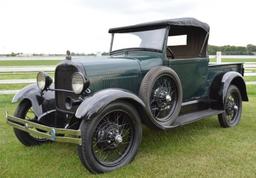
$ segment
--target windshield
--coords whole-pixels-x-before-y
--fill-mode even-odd
[[[166,29],[167,28],[163,28],[161,29],[150,30],[144,31],[135,32],[121,33],[114,33],[112,47],[112,51],[121,50],[119,49],[136,48],[145,48],[149,49],[162,50],[163,46]]]

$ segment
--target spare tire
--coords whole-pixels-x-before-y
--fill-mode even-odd
[[[182,90],[181,82],[176,72],[168,67],[163,66],[159,67],[155,67],[150,70],[145,76],[142,81],[140,88],[139,94],[140,98],[144,101],[149,116],[143,119],[146,125],[156,128],[163,129],[168,128],[176,119],[180,111],[183,97]]]

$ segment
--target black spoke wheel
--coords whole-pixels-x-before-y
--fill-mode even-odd
[[[92,150],[96,159],[102,164],[107,165],[113,165],[119,162],[127,153],[132,144],[134,128],[129,117],[128,113],[122,110],[113,110],[106,114],[102,119],[96,128],[93,137],[92,144]]]
[[[168,128],[174,121],[177,117],[179,113],[181,108],[182,98],[182,89],[180,80],[176,72],[171,69],[167,67],[157,67],[152,69],[147,73],[142,82],[139,95],[144,102],[149,113],[149,117],[143,119],[147,125],[162,129]]]
[[[34,122],[38,121],[37,120],[37,118],[34,112],[33,113],[31,102],[27,100],[25,100],[20,103],[19,104],[15,112],[14,116],[18,117],[19,118]],[[14,127],[14,132],[19,141],[26,146],[30,146],[39,145],[43,143],[47,142],[47,140],[28,133],[15,128]]]
[[[139,143],[140,145],[142,131],[139,116],[136,110],[130,104],[121,102],[119,103],[113,103],[108,106],[95,118],[89,121],[82,121],[80,128],[82,135],[82,145],[78,147],[78,152],[80,159],[85,166],[92,172],[97,173],[108,172],[123,166],[129,163],[134,157],[138,149]]]
[[[239,122],[241,117],[242,107],[242,101],[240,91],[236,86],[232,85],[228,88],[227,95],[225,96],[224,109],[224,113],[218,115],[220,125],[225,128],[230,127],[236,126]]]

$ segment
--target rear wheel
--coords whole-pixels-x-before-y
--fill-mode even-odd
[[[225,98],[224,105],[224,113],[218,115],[220,125],[225,128],[230,127],[236,126],[239,122],[241,117],[242,107],[242,100],[241,96],[240,91],[236,86],[232,85],[230,85],[230,86],[228,89],[227,94]]]
[[[15,112],[14,116],[19,118],[28,120],[34,122],[32,121],[36,122],[37,120],[37,118],[32,109],[32,107],[31,102],[27,100],[23,100],[18,106]],[[28,133],[15,128],[14,127],[14,132],[19,141],[26,146],[30,146],[39,145],[43,143],[47,142],[47,140],[31,135]]]
[[[112,171],[125,165],[132,161],[136,154],[141,141],[142,134],[142,130],[139,116],[136,110],[130,104],[122,102],[117,102],[109,105],[95,118],[89,121],[83,120],[80,127],[82,140],[82,145],[78,147],[78,154],[80,159],[84,166],[94,173],[100,173]]]

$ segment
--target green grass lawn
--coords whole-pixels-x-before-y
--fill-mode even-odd
[[[256,81],[256,76],[244,76],[244,80],[247,81]]]
[[[256,85],[246,85],[248,95],[255,95],[256,97]],[[255,106],[256,106],[256,105],[255,104]]]
[[[29,84],[0,84],[0,90],[17,90],[21,89]]]
[[[250,72],[255,73],[256,71],[256,69],[254,68],[250,68],[252,69],[246,69],[245,72]]]
[[[256,104],[256,94],[253,87],[248,88],[250,95],[250,103],[244,103],[242,118],[241,122],[237,127],[226,129],[220,127],[215,116],[192,124],[170,130],[165,132],[161,131],[157,131],[145,128],[143,131],[143,140],[138,154],[133,162],[127,166],[113,172],[98,176],[93,175],[84,168],[77,157],[76,146],[71,144],[57,144],[59,143],[47,144],[36,147],[26,147],[20,144],[14,135],[12,129],[4,122],[3,113],[6,109],[12,114],[16,106],[10,103],[12,96],[8,95],[0,96],[0,177],[77,177],[169,177],[256,177],[256,141],[255,137],[256,123],[255,118],[256,112],[255,108]]]
[[[36,65],[34,66],[43,65],[55,65],[59,63],[60,62],[62,61],[59,60],[17,60],[13,61],[0,61],[0,66],[31,66]]]
[[[256,58],[237,58],[239,59],[233,58],[224,58],[223,57],[222,62],[256,62]],[[216,58],[212,58],[211,57],[210,62],[216,62]]]

